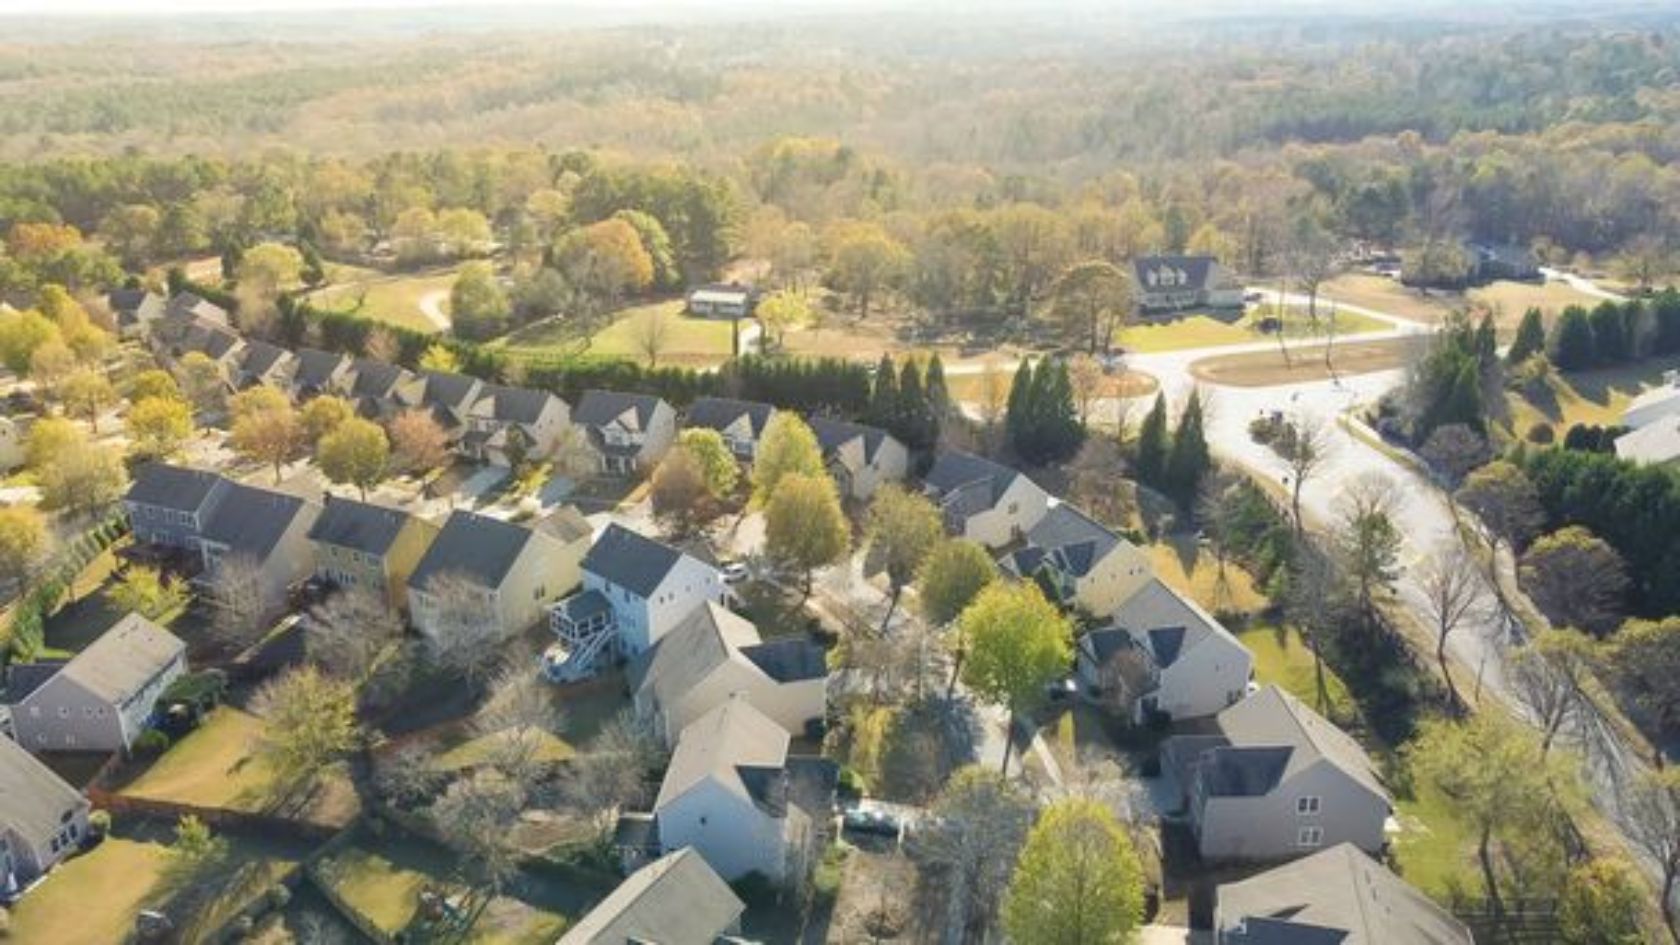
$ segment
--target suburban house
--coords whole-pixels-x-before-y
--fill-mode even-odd
[[[399,401],[408,408],[426,410],[445,432],[451,442],[458,442],[463,433],[472,406],[480,397],[484,388],[483,382],[471,376],[448,372],[422,371],[398,391]]]
[[[1474,945],[1471,931],[1457,918],[1351,844],[1343,843],[1240,881],[1220,885],[1217,890],[1213,924],[1216,945],[1272,945],[1278,943],[1337,945]]]
[[[573,420],[585,429],[600,456],[602,471],[609,474],[628,475],[657,464],[671,446],[676,436],[675,412],[667,402],[653,395],[597,390],[585,391],[573,413]]]
[[[689,314],[701,317],[741,318],[751,315],[758,299],[758,293],[753,287],[738,283],[715,283],[698,286],[690,290],[686,298],[686,310]]]
[[[556,945],[628,945],[632,943],[657,943],[661,945],[713,945],[738,933],[745,905],[696,851],[685,847],[658,859],[633,872],[609,895],[563,933]]]
[[[1139,311],[1146,313],[1163,313],[1202,308],[1213,309],[1241,309],[1243,305],[1243,292],[1214,257],[1205,255],[1163,255],[1138,257],[1133,264]]]
[[[924,479],[927,493],[940,508],[948,532],[955,536],[972,540],[993,549],[999,548],[1025,536],[1048,511],[1049,496],[1046,492],[1017,470],[965,452],[947,451],[940,455]]]
[[[1134,723],[1207,717],[1222,711],[1244,698],[1252,674],[1253,658],[1247,649],[1204,609],[1153,576],[1114,610],[1105,623],[1081,636],[1076,645],[1076,673],[1085,689],[1106,703],[1122,707]]]
[[[328,495],[321,513],[308,533],[316,548],[316,575],[342,588],[362,587],[379,593],[392,607],[406,608],[408,580],[438,532],[438,527],[406,512],[338,496]]]
[[[412,624],[426,636],[436,637],[444,625],[468,615],[473,619],[489,618],[504,637],[520,632],[542,620],[544,608],[579,584],[579,563],[588,540],[565,543],[547,530],[533,529],[459,509],[452,513],[423,555],[407,581]],[[471,596],[475,601],[452,599],[441,595],[446,580],[452,591]]]
[[[1484,283],[1500,280],[1537,281],[1542,278],[1539,260],[1528,247],[1498,243],[1472,243],[1465,243],[1464,250],[1470,262],[1470,282]]]
[[[201,297],[195,293],[182,291],[168,299],[164,315],[169,318],[187,321],[205,321],[227,326],[231,324],[229,314],[226,309]]]
[[[249,341],[245,345],[232,378],[233,386],[241,389],[261,384],[265,384],[281,388],[289,388],[298,366],[298,358],[288,349],[262,341]]]
[[[1384,848],[1384,826],[1393,806],[1370,758],[1352,738],[1275,685],[1262,689],[1216,716],[1217,734],[1172,736],[1162,745],[1162,768],[1176,777],[1201,857],[1208,861],[1269,861],[1291,859],[1335,844],[1350,843],[1372,854]]]
[[[397,393],[402,386],[412,380],[413,376],[409,371],[395,364],[364,357],[355,359],[350,368],[350,381],[347,395],[361,416],[372,418],[383,418],[394,410],[397,403]]]
[[[562,650],[550,664],[550,675],[558,679],[578,678],[594,671],[599,656],[637,657],[656,644],[691,613],[708,602],[723,603],[727,589],[717,568],[683,551],[615,524],[608,526],[582,560],[582,590],[554,607],[549,618]]]
[[[567,402],[546,391],[490,385],[481,385],[465,416],[466,432],[460,442],[462,452],[474,459],[511,468],[522,455],[545,456],[553,453],[571,420]]]
[[[290,383],[294,398],[302,400],[325,394],[341,395],[348,392],[352,379],[352,361],[347,355],[311,348],[299,348],[296,353],[298,364]]]
[[[1680,412],[1649,423],[1638,429],[1618,437],[1614,442],[1615,454],[1620,458],[1644,465],[1669,465],[1680,462]]]
[[[17,894],[78,849],[87,836],[90,804],[81,794],[17,743],[0,737],[0,899]]]
[[[740,461],[750,463],[755,456],[758,442],[775,411],[774,406],[761,402],[713,397],[696,398],[687,410],[683,424],[685,428],[703,428],[717,431],[734,456]]]
[[[321,506],[290,494],[238,483],[228,483],[227,494],[210,516],[198,540],[204,571],[194,580],[203,586],[218,587],[220,593],[245,594],[264,611],[282,604],[291,585],[310,577],[314,567],[314,548],[307,535],[321,511]],[[242,562],[251,566],[250,576],[225,570]],[[250,586],[235,588],[228,586],[237,577],[254,582]]]
[[[169,304],[162,295],[143,288],[122,288],[110,292],[107,296],[107,302],[116,320],[119,336],[124,339],[141,339],[148,334],[153,323],[165,316]]]
[[[239,374],[239,365],[244,353],[245,341],[240,335],[223,324],[204,320],[196,320],[183,325],[165,341],[165,349],[170,356],[178,359],[193,351],[204,354],[216,365],[224,382],[233,387]]]
[[[1025,534],[1026,545],[1005,556],[1000,563],[1003,570],[1023,578],[1035,578],[1065,607],[1077,607],[1097,617],[1108,615],[1152,579],[1152,567],[1143,551],[1067,503],[1055,503]]]
[[[763,643],[753,623],[708,600],[661,638],[631,665],[630,678],[637,713],[652,720],[656,731],[670,746],[688,725],[735,694],[744,693],[752,705],[791,734],[804,735],[812,723],[822,721],[826,711],[827,665],[823,648],[806,639],[794,637]]]
[[[789,736],[785,729],[754,707],[746,697],[736,693],[682,730],[652,810],[660,848],[666,852],[692,846],[721,877],[730,882],[756,872],[777,884],[803,875],[813,846],[832,805],[834,775],[832,763],[817,759],[801,760],[788,758]]]
[[[27,426],[23,417],[0,416],[0,472],[8,472],[23,465],[27,457]]]
[[[212,515],[226,498],[232,486],[232,482],[213,472],[162,463],[149,463],[136,470],[124,502],[134,539],[137,543],[194,551],[198,551],[200,538]]]
[[[1636,396],[1623,411],[1622,425],[1632,430],[1638,430],[1665,417],[1680,417],[1680,369],[1664,371],[1661,384]]]
[[[186,647],[183,641],[138,614],[130,613],[11,706],[13,737],[33,751],[126,752],[145,728],[153,713],[155,702],[171,682],[186,672]]]
[[[881,484],[891,481],[902,481],[908,473],[909,457],[906,446],[880,428],[815,416],[809,424],[821,447],[826,467],[835,480],[841,495],[867,501]]]

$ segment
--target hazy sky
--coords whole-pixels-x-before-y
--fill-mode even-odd
[[[688,13],[721,10],[833,9],[926,6],[925,0],[709,0],[0,0],[0,15],[173,15],[202,13],[233,14],[276,11],[305,11],[351,9],[396,9],[422,7],[442,7],[467,10],[518,7],[548,7],[610,11],[656,12],[661,9]],[[1108,0],[1100,5],[1109,8],[1143,7],[1237,9],[1257,7],[1411,8],[1441,4],[1442,0],[1274,0],[1138,0]],[[1069,7],[1069,0],[982,0],[983,6],[1053,11]],[[1073,0],[1076,6],[1091,0]]]

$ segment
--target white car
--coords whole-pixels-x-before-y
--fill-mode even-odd
[[[733,561],[722,565],[721,572],[725,584],[733,585],[741,582],[749,577],[749,571],[746,564],[740,561]]]

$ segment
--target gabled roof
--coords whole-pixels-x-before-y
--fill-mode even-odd
[[[214,543],[225,545],[233,551],[250,554],[259,560],[265,559],[300,513],[314,504],[296,496],[230,481],[228,494],[218,505],[203,529],[204,537]]]
[[[32,663],[14,663],[4,669],[5,689],[0,694],[0,705],[15,705],[56,675],[67,663],[63,659],[54,661],[39,661]]]
[[[722,431],[744,416],[749,420],[751,435],[755,440],[761,435],[775,411],[774,406],[762,402],[716,397],[699,397],[688,407],[684,423],[689,427],[702,427]]]
[[[601,534],[582,560],[582,569],[644,597],[650,596],[685,555],[678,549],[613,523]]]
[[[809,424],[825,456],[829,456],[846,444],[855,440],[861,440],[863,444],[863,458],[866,463],[873,461],[882,445],[893,438],[887,432],[877,427],[818,416],[811,419]]]
[[[776,817],[785,812],[785,770],[789,734],[738,694],[724,701],[682,730],[653,808],[655,813],[703,781],[711,780]]]
[[[588,538],[593,535],[593,527],[576,506],[568,504],[560,507],[536,523],[536,529],[550,535],[565,544]]]
[[[164,316],[168,310],[167,300],[162,296],[143,288],[124,288],[114,290],[107,295],[107,302],[123,324],[134,324],[147,322]]]
[[[384,555],[409,521],[409,514],[403,511],[334,495],[328,495],[322,512],[307,534],[310,540],[376,555]]]
[[[967,517],[991,509],[1022,474],[1016,470],[975,455],[959,451],[946,451],[940,455],[924,479],[943,509]]]
[[[172,317],[203,319],[215,322],[225,326],[229,323],[228,312],[220,306],[207,300],[192,292],[181,292],[170,298],[166,307],[166,315]]]
[[[558,945],[629,945],[633,943],[656,943],[660,945],[710,945],[736,925],[746,906],[693,848],[685,847],[645,866],[628,876],[613,892],[561,936]]]
[[[471,578],[483,587],[498,588],[534,534],[524,527],[458,508],[451,514],[409,578],[408,587],[422,589],[434,575],[457,573]]]
[[[162,463],[147,463],[136,471],[125,498],[132,502],[186,512],[196,512],[223,480],[219,473]]]
[[[752,286],[739,283],[708,283],[691,288],[688,294],[689,301],[736,303],[747,302],[756,295],[756,289]]]
[[[1328,761],[1373,793],[1387,800],[1388,795],[1369,756],[1351,737],[1276,685],[1269,685],[1220,713],[1217,718],[1218,729],[1232,747],[1240,749],[1273,748],[1290,748],[1287,764],[1276,779],[1282,781],[1322,760]]]
[[[119,704],[135,694],[165,666],[185,652],[185,642],[138,614],[131,612],[70,660],[58,674],[107,703]]]
[[[655,413],[663,401],[658,397],[647,394],[600,390],[596,389],[585,392],[571,416],[575,423],[597,428],[605,426],[618,420],[631,430],[645,430],[650,426]]]
[[[1029,576],[1046,560],[1059,571],[1076,576],[1083,576],[1123,542],[1121,538],[1076,508],[1066,503],[1056,503],[1026,535],[1028,546],[1008,558],[1005,563],[1020,576]]]
[[[0,736],[0,824],[27,838],[33,846],[42,847],[62,828],[62,814],[86,803],[79,792],[10,738]]]
[[[1134,277],[1139,290],[1145,293],[1167,291],[1207,289],[1217,261],[1214,257],[1202,255],[1162,255],[1138,257],[1134,262]]]
[[[349,394],[354,397],[384,398],[388,396],[410,373],[400,366],[367,358],[359,358],[353,362],[354,380]]]
[[[285,359],[295,357],[289,350],[263,341],[248,341],[242,354],[239,369],[248,376],[260,378]]]
[[[440,406],[455,410],[460,410],[468,407],[483,385],[478,378],[458,373],[435,371],[421,371],[420,376],[424,383],[421,403],[430,406]]]
[[[1474,945],[1470,931],[1452,915],[1349,843],[1343,843],[1239,882],[1222,884],[1217,891],[1220,944],[1225,945],[1313,945],[1321,941],[1345,945]],[[1341,936],[1325,937],[1324,932],[1340,932]]]
[[[634,691],[639,695],[646,693],[662,706],[669,706],[719,667],[736,657],[741,649],[761,642],[756,627],[748,620],[711,601],[706,601],[660,638],[653,648],[636,661],[631,670]]]
[[[473,406],[473,413],[481,415],[488,415],[501,422],[527,424],[536,422],[548,406],[559,398],[547,391],[525,388],[485,385]]]
[[[1158,666],[1169,667],[1183,654],[1211,641],[1239,650],[1246,649],[1217,620],[1194,602],[1157,578],[1152,577],[1116,609],[1109,622],[1149,646]]]
[[[1614,442],[1615,453],[1619,458],[1646,464],[1661,464],[1680,459],[1680,412],[1667,416],[1661,417],[1617,438]]]
[[[823,678],[828,675],[826,656],[821,647],[811,640],[794,637],[787,637],[741,648],[741,654],[768,677],[779,683],[786,683]]]
[[[299,367],[292,381],[295,386],[306,388],[321,388],[328,384],[336,373],[349,363],[349,358],[343,354],[311,348],[301,348],[295,353],[299,360]]]
[[[211,321],[201,319],[193,322],[184,332],[177,346],[182,350],[198,350],[215,360],[220,360],[240,347],[245,342],[242,337],[227,327]]]

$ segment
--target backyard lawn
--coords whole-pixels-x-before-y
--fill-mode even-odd
[[[202,725],[175,744],[121,792],[131,796],[202,806],[258,812],[272,810],[281,800],[282,786],[270,765],[254,756],[254,747],[263,727],[258,718],[231,706],[215,710]],[[357,804],[354,789],[343,772],[335,769],[325,776],[304,812],[311,820],[331,824],[344,824],[356,814]]]
[[[1256,626],[1238,633],[1238,638],[1253,655],[1255,681],[1261,684],[1276,684],[1309,706],[1317,708],[1317,688],[1313,655],[1298,633],[1293,629],[1283,632],[1273,626]],[[1326,685],[1330,702],[1330,711],[1324,714],[1333,721],[1344,726],[1357,715],[1357,708],[1344,684],[1327,665],[1325,671]]]
[[[453,270],[410,274],[388,275],[374,270],[344,266],[329,267],[331,284],[312,293],[308,300],[323,310],[349,312],[402,327],[424,332],[436,332],[448,327],[428,315],[423,305],[430,304],[440,313],[447,313],[447,296],[457,276]]]
[[[1222,582],[1218,566],[1212,555],[1185,537],[1148,545],[1145,549],[1156,575],[1168,585],[1188,595],[1204,608],[1215,613],[1253,613],[1265,607],[1265,598],[1254,588],[1251,576],[1241,567],[1233,563],[1227,564]]]

